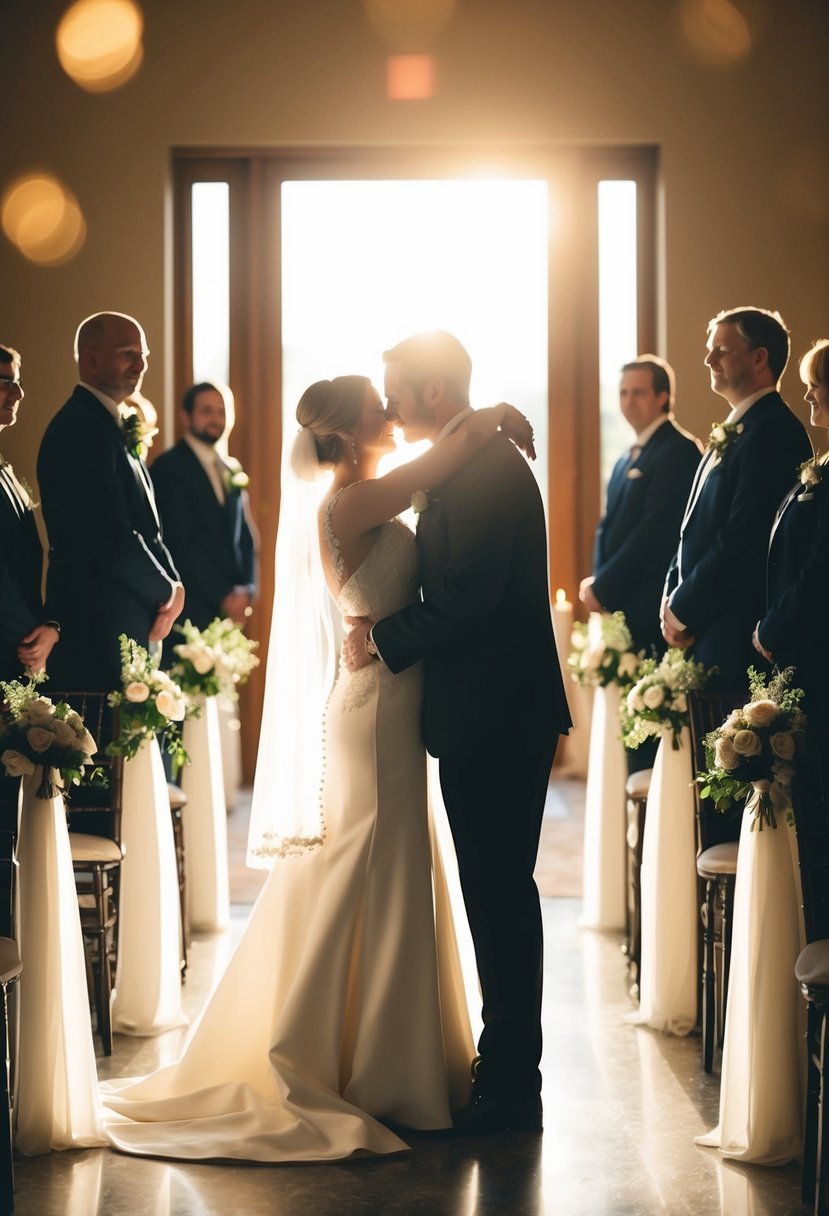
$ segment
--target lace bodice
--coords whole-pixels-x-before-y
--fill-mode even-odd
[[[373,547],[358,568],[341,586],[336,598],[337,607],[343,615],[365,616],[376,620],[395,612],[413,601],[417,597],[418,577],[418,563],[414,534],[401,520],[395,519],[379,526]],[[338,497],[336,494],[327,506],[324,519],[324,535],[328,545],[335,574],[342,580],[343,562],[339,544],[331,525],[331,514]]]

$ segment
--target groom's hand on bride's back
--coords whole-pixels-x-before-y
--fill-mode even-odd
[[[344,617],[344,624],[350,628],[342,644],[342,655],[347,669],[351,672],[358,670],[373,661],[373,657],[366,648],[366,640],[374,621],[364,617]]]

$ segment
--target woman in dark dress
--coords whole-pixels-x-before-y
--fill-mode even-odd
[[[793,486],[779,508],[771,531],[767,563],[767,610],[754,631],[754,646],[766,659],[781,668],[796,667],[795,685],[805,690],[804,708],[812,726],[825,729],[829,726],[829,646],[823,633],[829,612],[829,440],[824,453],[803,465]],[[801,359],[799,371],[807,390],[804,396],[811,409],[810,426],[829,433],[829,339],[819,340]]]

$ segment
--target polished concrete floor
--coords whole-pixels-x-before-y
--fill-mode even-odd
[[[799,1168],[742,1167],[724,1162],[716,1152],[695,1147],[693,1137],[717,1122],[718,1082],[701,1070],[698,1038],[675,1040],[622,1022],[629,1003],[619,937],[579,929],[579,899],[544,897],[546,956],[544,1081],[545,1131],[541,1136],[503,1134],[478,1140],[412,1139],[412,1152],[398,1157],[315,1166],[193,1165],[131,1158],[104,1150],[62,1153],[17,1162],[17,1216],[217,1216],[270,1213],[280,1216],[630,1216],[805,1216],[799,1200]],[[229,934],[195,941],[185,991],[188,1014],[195,1015],[219,973],[247,915],[248,907],[237,905]],[[135,1075],[175,1057],[184,1032],[175,1032],[147,1041],[118,1036],[112,1059],[101,1061],[101,1076]],[[567,818],[559,805],[551,805],[551,820]]]

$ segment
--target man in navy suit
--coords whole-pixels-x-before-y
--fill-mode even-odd
[[[539,899],[533,872],[550,772],[559,733],[567,733],[570,721],[551,624],[544,511],[536,480],[522,456],[504,436],[498,436],[441,487],[418,518],[417,538],[423,599],[373,625],[367,621],[350,633],[343,648],[351,669],[373,657],[396,673],[424,660],[423,732],[427,751],[440,758],[440,783],[453,836],[481,985],[484,1021],[471,1103],[455,1115],[455,1127],[466,1133],[482,1133],[506,1128],[540,1130],[542,1119],[539,1064],[541,1052],[542,929]],[[385,353],[388,412],[410,440],[435,439],[458,424],[469,408],[471,361],[462,344],[449,333],[416,334]]]
[[[130,429],[122,403],[141,385],[149,353],[142,328],[131,316],[106,312],[88,317],[77,330],[75,345],[80,381],[68,401],[59,409],[44,433],[38,460],[38,476],[50,546],[46,596],[61,624],[61,640],[49,662],[52,685],[62,690],[108,691],[121,686],[119,636],[122,632],[143,646],[166,637],[184,605],[184,590],[171,557],[162,540],[160,521],[139,438]]]
[[[13,469],[0,457],[0,679],[10,681],[20,677],[27,666],[41,671],[59,637],[60,627],[44,608],[41,595],[43,556],[34,515],[34,505],[28,491],[15,475]],[[0,346],[0,431],[15,424],[24,393],[20,378],[20,354],[10,347]]]
[[[237,461],[222,458],[215,448],[228,429],[231,392],[207,381],[190,386],[183,396],[181,415],[184,431],[182,439],[153,462],[151,472],[166,541],[187,590],[186,617],[201,630],[219,615],[242,625],[250,612],[256,589],[256,565],[254,540],[248,520],[245,487],[247,479]],[[173,631],[164,646],[172,660],[172,646],[182,638]]]
[[[778,505],[795,479],[799,465],[813,454],[805,429],[780,396],[777,386],[789,359],[789,332],[779,314],[752,307],[721,312],[709,324],[706,363],[710,370],[712,389],[732,407],[726,419],[712,430],[709,446],[694,479],[681,528],[679,546],[668,572],[662,607],[662,631],[667,644],[691,650],[695,659],[720,670],[711,687],[738,691],[747,686],[746,668],[758,659],[751,643],[753,627],[764,611],[766,556],[769,533]]]
[[[624,612],[635,650],[661,656],[666,646],[660,632],[659,611],[666,570],[673,554],[686,500],[703,449],[697,440],[676,424],[672,413],[675,397],[675,378],[671,366],[655,355],[645,354],[622,366],[619,394],[621,412],[635,434],[635,444],[617,460],[608,484],[606,510],[596,530],[592,575],[582,581],[579,596],[589,611]],[[657,740],[651,740],[627,754],[630,771],[652,766]]]

